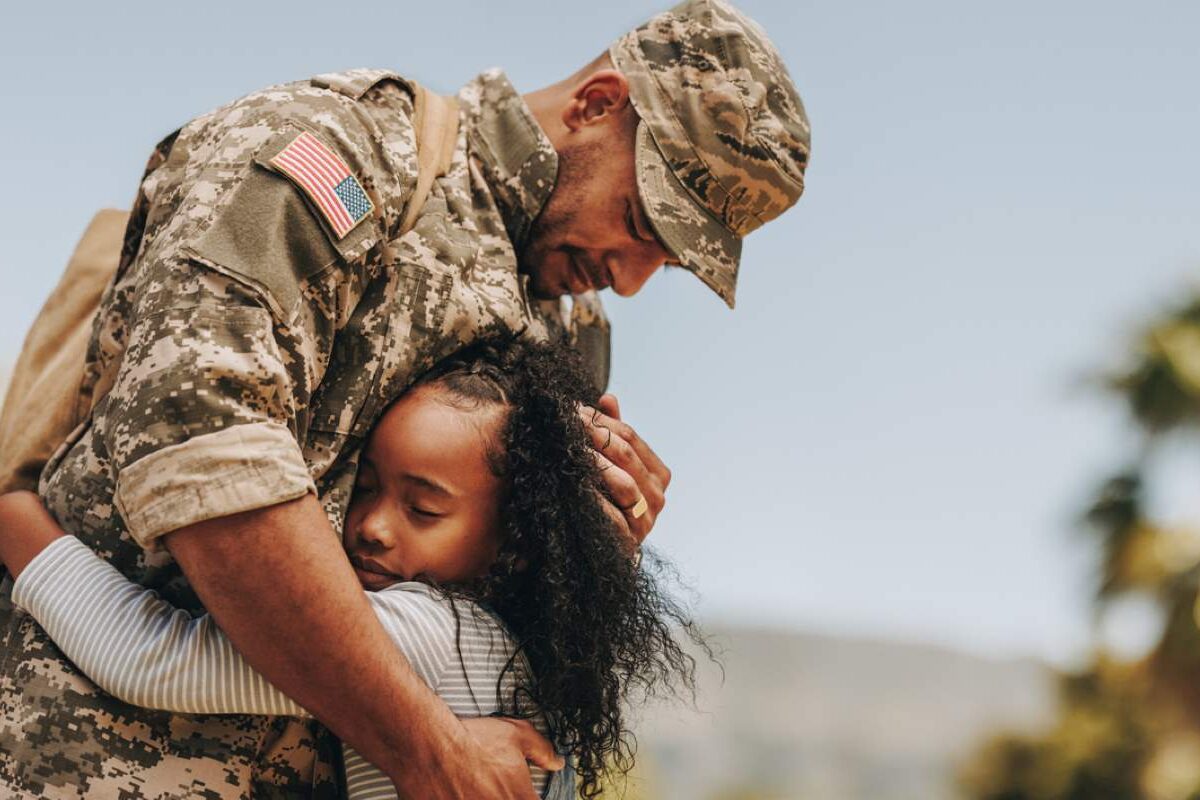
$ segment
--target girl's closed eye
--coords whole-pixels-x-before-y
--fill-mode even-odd
[[[445,513],[420,506],[416,504],[410,504],[410,509],[414,515],[422,518],[426,518],[431,520],[435,519],[439,519],[445,516]]]
[[[537,707],[559,723],[582,779],[578,796],[593,796],[613,763],[624,772],[632,762],[622,708],[629,690],[665,688],[668,677],[679,676],[685,690],[694,686],[692,657],[674,640],[676,630],[704,645],[685,610],[660,591],[649,573],[630,562],[627,543],[597,501],[603,483],[577,409],[581,402],[594,402],[594,393],[570,349],[505,339],[475,343],[428,373],[385,411],[368,436],[342,534],[359,582],[370,592],[390,587],[398,580],[432,584],[445,599],[459,597],[481,605],[504,621],[537,681],[522,672],[518,658],[510,659],[503,674],[516,678],[519,688],[504,690],[504,708],[521,713]],[[632,237],[645,238],[643,223],[633,208],[626,220]]]

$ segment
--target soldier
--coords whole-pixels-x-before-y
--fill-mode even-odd
[[[690,269],[732,307],[742,237],[792,205],[802,192],[810,135],[800,100],[774,48],[754,23],[720,0],[689,0],[635,29],[573,77],[522,98],[498,70],[480,75],[458,94],[462,123],[445,173],[435,182],[411,230],[401,233],[416,179],[413,85],[391,72],[355,71],[264,89],[192,121],[158,145],[139,188],[116,278],[103,299],[89,349],[85,382],[100,398],[89,417],[44,470],[39,492],[57,521],[132,578],[185,608],[208,608],[250,663],[328,727],[285,718],[179,715],[130,707],[102,694],[65,659],[28,616],[12,612],[8,585],[0,595],[0,782],[6,797],[337,797],[331,730],[385,770],[406,797],[531,798],[525,758],[550,766],[558,756],[525,725],[500,719],[460,723],[415,677],[373,617],[338,543],[362,441],[381,410],[432,363],[488,332],[570,337],[590,358],[598,384],[607,380],[607,325],[594,292],[607,287],[632,296],[665,261]],[[612,513],[640,543],[663,506],[669,471],[619,414],[611,397],[589,419],[614,506]]]

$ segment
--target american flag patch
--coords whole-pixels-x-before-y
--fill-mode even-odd
[[[374,208],[361,185],[338,155],[309,132],[301,132],[268,163],[285,174],[302,189],[320,210],[339,240],[371,213]]]

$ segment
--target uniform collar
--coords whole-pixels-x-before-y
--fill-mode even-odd
[[[493,69],[480,74],[460,91],[459,98],[464,108],[471,153],[491,189],[511,241],[518,252],[522,248],[533,221],[538,215],[552,192],[557,174],[557,155],[551,142],[542,130],[528,107],[501,70]]]

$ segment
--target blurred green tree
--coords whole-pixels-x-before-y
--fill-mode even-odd
[[[1161,636],[1146,655],[1124,663],[1098,647],[1092,663],[1079,673],[1060,676],[1058,720],[1050,730],[1038,736],[1000,734],[980,748],[962,769],[959,781],[966,795],[977,800],[1200,800],[1200,529],[1164,524],[1146,508],[1147,483],[1156,473],[1147,467],[1166,443],[1200,445],[1200,296],[1150,324],[1131,350],[1128,366],[1106,382],[1128,407],[1139,437],[1129,464],[1104,483],[1084,517],[1101,550],[1095,601],[1098,622],[1116,601],[1134,596],[1151,599],[1162,618]]]

